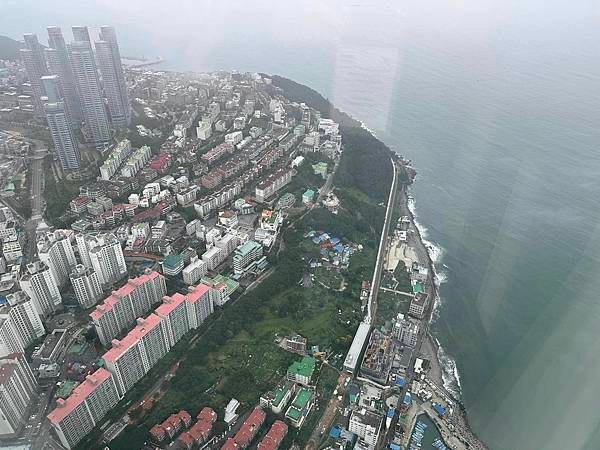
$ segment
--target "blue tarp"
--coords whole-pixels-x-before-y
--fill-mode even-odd
[[[395,413],[395,409],[392,407],[390,407],[387,412],[387,417],[389,418],[393,418]]]
[[[406,383],[406,382],[403,377],[398,377],[396,380],[395,384],[401,388],[405,387]]]
[[[397,444],[391,443],[389,446],[390,449],[393,450],[401,450],[401,447]]]
[[[334,246],[334,250],[338,253],[342,253],[344,250],[344,246],[340,244],[338,244]]]
[[[341,433],[341,428],[337,425],[336,425],[332,427],[329,433],[329,436],[334,439],[338,439],[340,437]]]
[[[334,245],[338,245],[336,244],[340,243],[340,239],[336,237],[334,237],[330,239],[330,242]]]
[[[407,406],[411,404],[412,400],[412,398],[411,394],[407,392],[404,397],[403,402]]]
[[[433,409],[438,413],[438,415],[442,416],[445,414],[446,410],[441,404],[433,402],[432,405]]]

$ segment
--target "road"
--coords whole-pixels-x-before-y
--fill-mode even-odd
[[[345,395],[345,390],[344,385],[349,375],[347,374],[341,374],[338,381],[337,390],[337,395],[333,395],[319,421],[313,430],[312,434],[305,447],[304,450],[315,450],[319,448],[319,444],[323,436],[328,432],[331,425],[338,413],[338,408],[343,402],[339,401],[338,397],[342,395],[342,400]]]
[[[30,219],[26,221],[24,227],[26,235],[26,241],[24,254],[27,262],[33,261],[36,254],[36,230],[39,223],[42,219],[44,204],[43,194],[44,178],[43,161],[46,154],[47,150],[42,148],[38,148],[30,159],[31,193],[31,202],[32,210]]]
[[[388,200],[385,218],[381,234],[380,243],[369,296],[367,307],[367,314],[364,321],[368,324],[374,323],[374,319],[376,312],[376,304],[378,294],[387,246],[390,227],[392,219],[392,214],[396,200],[397,192],[397,187],[398,181],[396,163],[390,158],[393,168],[393,178]]]

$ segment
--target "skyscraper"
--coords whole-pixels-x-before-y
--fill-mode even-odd
[[[88,44],[91,50],[91,41],[89,33],[88,28],[87,26],[72,26],[72,32],[74,41],[79,42],[84,42]]]
[[[102,149],[110,142],[111,136],[108,119],[104,104],[100,82],[96,69],[93,52],[89,42],[81,41],[77,41],[69,45],[69,56],[78,91],[80,96],[84,118],[92,139],[97,149]]]
[[[80,166],[80,153],[77,140],[73,128],[73,121],[63,94],[61,81],[59,75],[48,75],[41,78],[42,84],[46,93],[47,100],[44,106],[44,110],[54,145],[63,169],[78,169]]]
[[[47,74],[46,64],[42,47],[39,43],[36,34],[25,34],[24,37],[26,48],[20,50],[29,80],[32,86],[34,113],[37,118],[45,118],[45,113],[42,98],[45,94],[40,78]]]
[[[48,70],[49,74],[58,75],[61,81],[66,105],[72,120],[72,125],[74,129],[79,128],[83,119],[81,104],[77,90],[75,81],[69,58],[66,44],[60,28],[55,26],[47,27],[48,34],[49,48],[45,48],[45,55],[48,66]]]
[[[108,103],[109,110],[112,122],[115,127],[125,127],[129,124],[130,116],[129,103],[118,44],[114,28],[107,26],[103,26],[99,35],[100,41],[95,44],[96,51],[103,84]]]

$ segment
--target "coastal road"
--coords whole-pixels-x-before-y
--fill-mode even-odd
[[[395,161],[390,158],[393,169],[393,178],[388,200],[385,218],[380,239],[380,243],[369,296],[367,307],[367,314],[365,318],[365,322],[371,325],[374,321],[377,299],[381,278],[385,256],[387,249],[388,237],[392,219],[392,214],[396,200],[397,190],[397,169]]]

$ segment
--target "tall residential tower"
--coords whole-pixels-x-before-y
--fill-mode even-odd
[[[100,41],[95,43],[96,52],[103,84],[108,103],[109,110],[112,124],[116,127],[122,128],[128,126],[130,119],[130,112],[125,80],[121,60],[119,48],[114,28],[107,26],[101,26]]]
[[[43,47],[39,43],[36,34],[25,34],[24,39],[26,48],[19,50],[23,59],[27,74],[32,87],[33,95],[34,114],[37,118],[41,118],[45,117],[43,102],[42,98],[45,94],[40,78],[47,74],[47,69],[43,51]]]
[[[69,45],[69,55],[71,63],[82,105],[84,119],[92,141],[98,149],[102,149],[106,147],[110,141],[111,135],[108,119],[102,95],[102,90],[99,78],[96,69],[93,51],[89,42],[81,41],[76,41]]]

